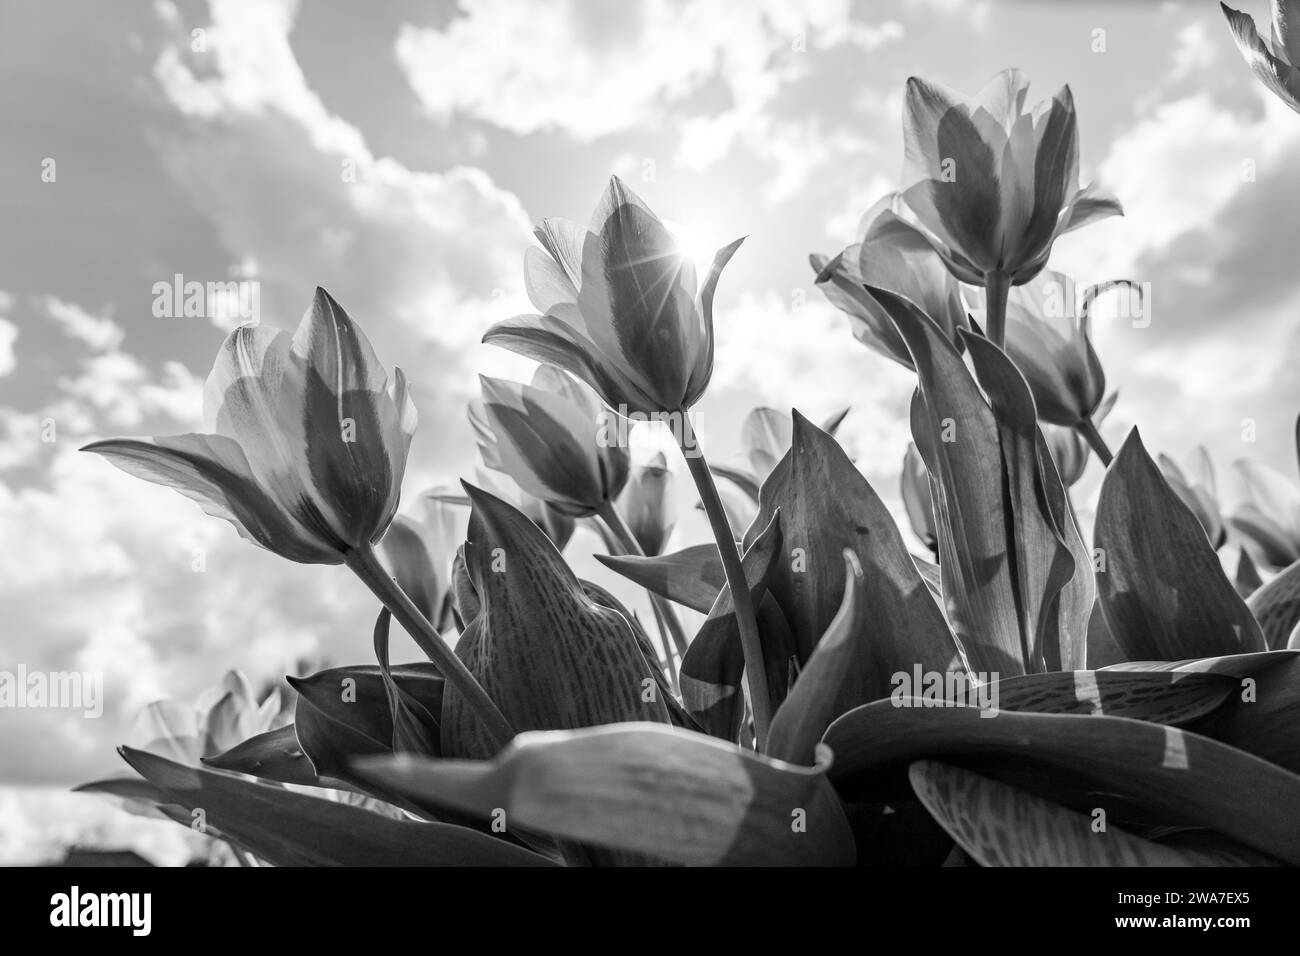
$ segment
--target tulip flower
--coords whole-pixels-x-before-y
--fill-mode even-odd
[[[1008,287],[1028,282],[1045,266],[1055,238],[1090,221],[1123,212],[1116,198],[1092,186],[1079,188],[1077,126],[1073,97],[1067,85],[1052,98],[1025,112],[1028,79],[1018,70],[1003,70],[971,100],[936,83],[913,77],[908,80],[904,114],[906,203],[953,275],[962,281],[987,288],[990,306],[987,333],[996,345],[1004,341],[1003,315]]]
[[[94,442],[86,447],[131,474],[170,487],[198,502],[209,514],[229,520],[246,538],[275,553],[301,563],[340,564],[355,550],[368,548],[384,534],[395,512],[416,416],[401,369],[390,380],[363,333],[329,294],[319,287],[295,334],[258,326],[239,327],[227,338],[206,383],[203,408],[209,433]]]
[[[590,384],[607,404],[625,415],[632,412],[648,415],[683,412],[698,402],[712,375],[714,345],[712,298],[720,274],[742,240],[720,249],[703,284],[697,285],[695,269],[662,221],[617,177],[613,176],[588,229],[563,219],[547,219],[534,231],[543,248],[530,248],[525,259],[525,278],[530,301],[543,314],[522,316],[494,325],[482,339],[543,362],[557,365]]]
[[[1040,422],[1077,429],[1107,465],[1113,456],[1095,427],[1105,391],[1105,374],[1090,338],[1090,309],[1095,298],[1105,290],[1129,284],[1119,280],[1088,287],[1077,310],[1073,282],[1062,273],[1044,269],[1034,280],[1011,291],[1007,304],[1005,349],[1030,385]]]
[[[1254,551],[1254,556],[1260,564],[1275,569],[1286,567],[1300,559],[1300,486],[1276,470],[1264,464],[1248,460],[1239,460],[1233,464],[1245,492],[1244,501],[1235,508],[1229,519],[1234,528],[1242,534]]]
[[[865,345],[910,369],[914,362],[888,313],[892,303],[885,303],[869,292],[867,286],[888,290],[910,301],[943,327],[951,340],[956,341],[958,328],[968,325],[958,284],[924,234],[900,216],[901,198],[896,193],[880,199],[862,219],[862,238],[831,259],[816,253],[809,258],[817,275],[816,284],[833,304],[850,316],[854,336]]]
[[[664,223],[615,176],[596,210],[590,231],[567,220],[548,219],[534,232],[544,248],[531,248],[525,258],[525,279],[530,300],[543,314],[517,317],[491,327],[483,339],[542,362],[557,365],[586,382],[623,417],[640,416],[674,422],[676,437],[701,496],[726,573],[751,684],[756,731],[761,741],[771,718],[771,704],[763,681],[752,676],[766,674],[751,594],[721,498],[685,416],[702,396],[712,375],[714,351],[713,296],[721,272],[743,240],[737,240],[718,251],[704,283],[697,283],[695,270]]]
[[[931,552],[937,555],[937,536],[928,471],[915,444],[909,441],[904,460],[900,483],[902,499],[905,511],[914,534]]]
[[[607,509],[622,491],[628,480],[629,458],[627,450],[611,439],[613,417],[591,390],[554,366],[541,366],[529,385],[481,376],[482,403],[471,407],[471,419],[486,466],[512,477],[524,493],[544,501],[563,514],[581,518]]]
[[[675,526],[675,514],[673,506],[673,475],[662,452],[658,452],[648,463],[633,469],[627,486],[617,504],[618,508],[642,551],[647,555],[662,554],[663,547]]]
[[[1213,464],[1206,449],[1198,445],[1182,466],[1166,455],[1159,455],[1157,461],[1163,476],[1182,502],[1195,514],[1205,531],[1213,547],[1217,550],[1226,543],[1227,537],[1219,503]]]
[[[1090,451],[1089,442],[1075,429],[1043,422],[1040,427],[1058,471],[1060,478],[1067,488],[1077,483],[1082,477],[1086,469]],[[1101,404],[1092,417],[1093,425],[1098,428],[1113,407],[1118,393],[1113,391]]]
[[[1300,113],[1300,0],[1271,0],[1272,18],[1271,43],[1266,42],[1259,34],[1252,17],[1220,3],[1240,53],[1259,80],[1293,110]]]

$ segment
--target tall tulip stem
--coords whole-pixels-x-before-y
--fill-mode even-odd
[[[1011,283],[1009,274],[998,270],[994,270],[985,274],[986,307],[986,333],[989,340],[1000,348],[1005,348],[1007,301]]]
[[[618,542],[625,554],[641,557],[646,555],[625,520],[612,503],[607,502],[597,513]],[[659,595],[649,592],[650,599],[666,622],[679,656],[685,654],[688,644],[685,632],[670,603]],[[665,648],[668,653],[671,661],[671,651]]]
[[[754,718],[757,749],[760,753],[765,749],[772,709],[766,682],[766,671],[752,598],[735,538],[729,523],[710,468],[697,441],[691,449],[682,446],[682,452],[697,488],[720,554],[731,597],[740,637]],[[685,421],[686,411],[680,413]]]
[[[438,666],[444,677],[462,696],[484,724],[497,747],[504,747],[515,735],[515,731],[483,687],[455,654],[380,562],[371,547],[353,549],[347,554],[346,563],[362,582],[378,597],[431,661]]]
[[[1113,454],[1091,418],[1085,417],[1075,425],[1076,429],[1085,439],[1101,461],[1104,466],[1108,467],[1113,459]]]

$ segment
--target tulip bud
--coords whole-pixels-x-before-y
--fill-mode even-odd
[[[1025,112],[1028,80],[1018,69],[999,73],[972,100],[935,83],[914,77],[908,80],[904,114],[906,204],[951,272],[961,281],[982,286],[989,275],[1005,275],[1014,286],[1029,281],[1044,267],[1056,237],[1090,221],[1122,212],[1117,199],[1093,187],[1079,189],[1077,123],[1071,91],[1065,86],[1051,99]]]
[[[815,254],[809,259],[817,275],[816,284],[833,304],[850,316],[854,337],[870,348],[910,369],[913,360],[889,315],[894,303],[880,301],[867,287],[884,289],[908,300],[936,321],[955,342],[957,329],[967,324],[958,284],[925,235],[898,215],[901,199],[896,193],[880,199],[862,219],[862,239],[832,259]]]
[[[589,389],[552,365],[540,367],[529,385],[480,376],[483,401],[471,407],[471,419],[486,466],[512,477],[523,492],[570,516],[588,516],[619,496],[628,478],[629,458],[626,448],[607,438],[617,430],[612,425],[613,416]]]
[[[694,265],[682,256],[672,235],[659,218],[615,176],[594,215],[591,231],[567,220],[547,219],[535,232],[543,247],[530,249],[525,258],[525,281],[531,302],[543,314],[517,317],[493,326],[482,340],[564,369],[588,383],[607,404],[625,414],[651,415],[686,411],[700,399],[712,374],[714,343],[712,298],[720,273],[740,243],[740,239],[719,251],[703,284],[698,286]]]
[[[1040,422],[1072,427],[1094,415],[1104,397],[1105,375],[1089,336],[1089,313],[1085,306],[1075,315],[1074,284],[1064,274],[1047,270],[1026,285],[1014,289],[1007,300],[1005,349],[1026,379],[1034,397]]]
[[[300,563],[340,564],[352,550],[367,548],[384,534],[396,511],[416,414],[399,368],[390,382],[362,331],[323,289],[319,290],[294,335],[259,326],[241,326],[227,338],[206,383],[204,407],[209,433],[95,442],[83,449],[101,454],[127,473],[173,488],[199,503],[209,514],[228,520],[253,543]]]
[[[646,465],[633,469],[631,477],[618,504],[619,510],[644,554],[652,556],[660,554],[675,525],[673,494],[673,473],[668,467],[665,455],[660,451]]]

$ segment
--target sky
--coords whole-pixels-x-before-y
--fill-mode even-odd
[[[860,214],[899,183],[903,84],[914,74],[972,93],[998,70],[1017,65],[1030,76],[1034,101],[1069,83],[1079,112],[1082,172],[1118,195],[1127,212],[1062,239],[1050,264],[1084,282],[1124,277],[1150,284],[1149,325],[1099,320],[1094,339],[1119,402],[1103,430],[1113,447],[1137,423],[1149,448],[1179,457],[1203,442],[1225,476],[1233,459],[1254,457],[1294,477],[1300,294],[1292,231],[1300,213],[1300,120],[1258,86],[1237,53],[1216,3],[735,0],[528,0],[437,2],[2,2],[0,13],[0,445],[0,668],[97,671],[105,675],[104,715],[94,720],[60,710],[0,710],[0,824],[58,806],[61,834],[107,823],[79,799],[34,797],[119,769],[115,753],[140,707],[157,697],[191,698],[232,666],[270,680],[301,659],[368,661],[372,601],[343,569],[296,566],[252,547],[183,497],[131,478],[78,448],[92,439],[198,430],[203,382],[225,333],[243,319],[236,302],[212,303],[207,315],[157,317],[156,282],[256,282],[259,322],[293,328],[321,284],[360,322],[383,360],[409,375],[420,417],[405,494],[473,474],[474,443],[464,415],[482,374],[526,378],[530,363],[479,342],[490,323],[529,310],[521,270],[532,222],[555,215],[586,222],[609,175],[615,172],[703,251],[749,236],[722,278],[715,303],[718,349],[713,385],[698,409],[700,439],[715,461],[734,458],[743,414],[757,404],[799,408],[815,420],[850,405],[840,437],[878,492],[896,505],[911,378],[860,345],[813,285],[808,253],[835,253],[855,238]],[[705,540],[678,461],[682,521],[672,547]],[[570,548],[579,573],[612,583],[588,555],[597,539],[581,532]],[[1099,477],[1095,461],[1080,490],[1085,509]],[[1263,17],[1262,1],[1237,4]]]

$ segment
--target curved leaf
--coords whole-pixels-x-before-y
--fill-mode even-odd
[[[913,789],[923,804],[966,853],[982,866],[1192,866],[1215,865],[1227,862],[1222,857],[1162,845],[1108,826],[1100,830],[1094,829],[1094,819],[995,780],[946,764],[927,760],[913,763],[908,773]]]
[[[650,591],[705,615],[709,612],[726,580],[721,560],[715,544],[699,544],[675,553],[651,557],[619,555],[594,555],[597,561]]]
[[[645,658],[631,623],[621,613],[592,601],[547,536],[526,516],[498,497],[466,484],[473,506],[463,557],[482,607],[461,636],[455,652],[517,730],[567,729],[621,721],[670,721],[666,704],[657,690],[656,670]],[[488,757],[497,751],[478,718],[452,686],[447,687],[442,706],[442,752],[449,757]]]
[[[613,725],[576,731],[521,734],[491,762],[435,761],[407,756],[362,760],[357,770],[364,776],[405,793],[484,817],[504,811],[506,826],[528,826],[582,842],[650,856],[685,865],[849,865],[854,861],[853,839],[839,801],[826,781],[824,767],[802,768],[758,756],[708,736],[645,723]]]
[[[277,782],[308,786],[324,786],[299,743],[295,726],[291,724],[284,727],[257,735],[220,754],[203,760],[204,764],[215,769],[245,774]]]
[[[1129,821],[1208,828],[1252,848],[1292,863],[1300,862],[1300,829],[1282,808],[1300,805],[1300,776],[1235,748],[1188,731],[1120,717],[1025,713],[1003,710],[986,719],[975,707],[934,707],[916,699],[868,703],[833,722],[823,739],[837,755],[830,772],[837,789],[847,799],[885,799],[905,790],[901,778],[908,764],[917,759],[939,759],[987,774],[1085,814],[1102,807],[1113,822]]]
[[[260,858],[279,866],[545,866],[550,862],[539,855],[478,832],[449,824],[399,821],[368,810],[206,770],[190,768],[141,751],[121,747],[122,757],[141,775],[192,814],[200,812],[206,826]]]
[[[1286,648],[1288,640],[1300,621],[1300,561],[1292,564],[1276,576],[1253,592],[1245,603],[1258,622],[1268,648],[1275,649]]]

